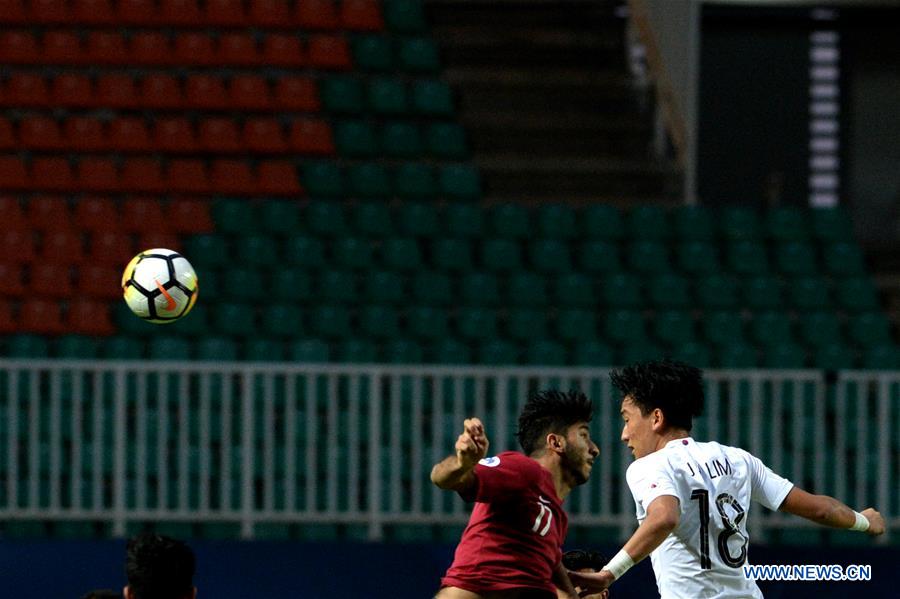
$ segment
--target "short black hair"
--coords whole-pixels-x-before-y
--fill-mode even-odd
[[[592,415],[592,401],[583,393],[576,390],[565,392],[554,390],[543,390],[531,395],[518,419],[518,428],[517,437],[525,454],[530,456],[542,448],[541,443],[545,435],[551,433],[564,434],[567,427],[580,422],[590,422]]]
[[[626,397],[630,396],[644,416],[657,408],[661,410],[670,426],[690,431],[692,427],[692,419],[702,414],[704,403],[704,394],[701,370],[684,363],[668,359],[633,364],[611,372],[610,377],[613,385]]]
[[[597,551],[591,550],[571,550],[563,554],[562,561],[566,569],[576,571],[585,569],[589,569],[599,571],[608,563],[609,559],[604,555]]]
[[[90,591],[80,599],[122,599],[122,596],[120,592],[110,589],[98,589]]]
[[[140,534],[127,543],[126,574],[129,586],[136,599],[182,599],[191,595],[193,588],[193,577],[195,573],[195,557],[192,551],[184,542],[150,532]]]

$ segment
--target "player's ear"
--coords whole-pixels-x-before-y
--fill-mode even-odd
[[[546,440],[546,444],[548,449],[552,451],[559,452],[563,452],[565,449],[565,442],[564,437],[558,434],[554,433],[548,433]]]
[[[655,408],[651,415],[651,425],[654,432],[661,432],[666,425],[666,421],[664,413],[658,408]]]

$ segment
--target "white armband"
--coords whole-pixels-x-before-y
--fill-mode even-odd
[[[618,552],[602,569],[611,572],[616,580],[622,576],[629,569],[634,565],[634,561],[624,549]]]
[[[855,522],[850,528],[850,530],[863,532],[868,530],[870,525],[869,520],[862,514],[858,512],[854,511],[855,517]]]

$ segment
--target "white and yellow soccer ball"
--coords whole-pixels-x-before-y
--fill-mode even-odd
[[[126,267],[121,280],[125,302],[137,316],[149,322],[161,324],[174,322],[189,313],[196,301],[199,290],[196,272],[188,260],[178,253],[168,249],[157,248],[146,250],[135,256]]]

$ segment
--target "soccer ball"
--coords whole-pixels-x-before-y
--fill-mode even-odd
[[[188,260],[178,253],[168,249],[156,248],[143,251],[133,258],[126,267],[121,280],[125,302],[137,316],[149,322],[162,324],[174,322],[189,313],[197,298],[199,290],[196,272]]]

